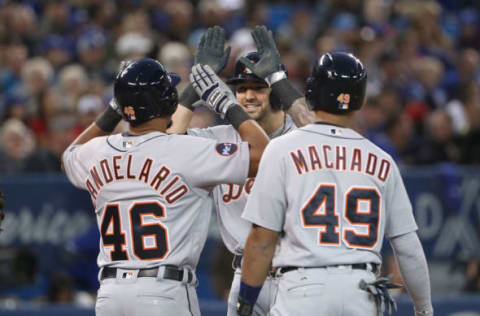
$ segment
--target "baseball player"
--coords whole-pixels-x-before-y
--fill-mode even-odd
[[[258,174],[242,217],[253,223],[244,252],[238,310],[240,315],[251,315],[252,308],[267,274],[272,257],[278,284],[278,293],[269,315],[310,315],[375,316],[383,313],[382,308],[389,312],[394,308],[394,302],[388,294],[389,282],[384,278],[376,279],[382,261],[380,252],[384,236],[388,238],[392,246],[404,280],[415,307],[415,315],[433,315],[427,264],[422,247],[416,233],[417,228],[409,199],[397,166],[390,156],[352,129],[353,111],[359,110],[364,103],[367,74],[361,62],[352,54],[337,52],[324,54],[313,67],[312,76],[307,80],[306,98],[318,121],[271,141],[262,157]]]
[[[271,139],[289,132],[296,128],[292,118],[281,108],[290,108],[299,109],[293,114],[306,113],[302,109],[303,96],[292,87],[286,78],[285,67],[281,64],[279,55],[272,37],[265,27],[258,27],[253,30],[252,35],[257,45],[258,51],[250,53],[236,63],[234,76],[225,81],[233,87],[238,102],[252,118],[256,120],[265,131]],[[240,217],[244,208],[255,178],[249,178],[245,183],[240,185],[229,183],[218,185],[214,188],[213,193],[221,237],[228,250],[234,255],[234,276],[228,300],[228,316],[237,315],[235,305],[237,301],[241,275],[241,263],[243,251],[251,224]],[[224,142],[239,142],[240,136],[237,131],[230,125],[220,125],[211,128],[187,130],[188,135],[209,138]],[[224,49],[223,42],[207,39],[213,35],[206,32],[205,40],[200,42],[197,53],[204,59],[204,63],[215,65],[216,56],[221,56]],[[255,306],[255,315],[266,315],[270,307],[272,297],[275,291],[273,279],[269,275]],[[173,129],[182,119],[181,126],[187,126],[192,112],[188,110],[191,114],[174,116]],[[209,43],[221,43],[216,53]],[[179,107],[179,111],[186,112],[185,108]],[[298,119],[308,119],[307,115]],[[261,70],[260,76],[256,75]],[[202,91],[197,91],[200,96]],[[222,70],[217,67],[216,71]]]
[[[180,79],[178,75],[167,72],[158,61],[146,58],[126,65],[117,76],[114,83],[114,101],[104,114],[73,142],[63,155],[63,165],[69,180],[76,186],[89,192],[94,206],[101,237],[100,252],[98,257],[100,286],[97,297],[96,312],[97,316],[116,315],[201,315],[195,290],[196,282],[195,269],[207,236],[212,201],[208,194],[215,185],[226,182],[242,184],[248,176],[254,176],[263,150],[269,138],[238,104],[226,85],[212,88],[203,94],[207,100],[210,94],[218,98],[208,104],[225,116],[238,131],[240,137],[239,142],[222,142],[184,135],[169,135],[164,133],[178,102],[176,86]],[[123,118],[131,124],[127,133],[103,136],[110,133],[118,122],[116,115],[117,110],[121,111]],[[205,77],[201,69],[195,72]]]

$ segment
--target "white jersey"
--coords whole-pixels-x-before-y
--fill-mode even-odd
[[[305,126],[270,142],[262,157],[255,183],[243,214],[243,218],[268,229],[281,232],[279,245],[273,260],[273,267],[292,266],[315,267],[330,265],[374,262],[380,264],[381,260],[380,252],[384,235],[389,238],[417,230],[410,202],[398,169],[395,163],[389,155],[353,130],[328,124],[317,123]]]
[[[242,254],[250,229],[251,223],[241,218],[242,213],[254,182],[255,178],[248,178],[246,182],[240,185],[231,183],[222,184],[215,187],[213,191],[213,195],[220,229],[220,233],[224,243],[229,251],[235,254]],[[234,127],[230,125],[220,125],[215,127],[200,129],[190,129],[187,131],[189,135],[214,139],[223,142],[237,142],[241,141],[240,136]],[[291,131],[296,128],[291,117],[287,115],[285,120],[285,124],[271,135],[268,135],[271,139]]]
[[[219,143],[213,140],[181,135],[168,135],[157,131],[140,136],[116,135],[95,138],[85,144],[70,147],[65,153],[63,159],[67,176],[75,186],[89,191],[94,205],[101,236],[98,263],[100,267],[107,266],[134,269],[165,265],[187,266],[195,269],[207,236],[213,200],[208,196],[215,185],[226,182],[242,184],[247,179],[249,160],[249,148],[247,142],[229,143]]]

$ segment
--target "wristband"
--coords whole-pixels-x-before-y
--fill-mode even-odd
[[[265,80],[267,83],[270,88],[273,84],[274,84],[279,81],[287,78],[287,75],[285,71],[281,70],[282,71],[278,71],[271,74],[266,77]]]
[[[252,119],[251,118],[243,109],[240,105],[236,104],[233,104],[227,111],[225,116],[227,119],[235,129],[239,129],[238,128],[244,121],[248,120]]]
[[[272,94],[279,99],[282,105],[282,110],[288,111],[294,102],[298,99],[304,97],[290,82],[290,81],[285,78],[279,81],[278,81],[271,86],[272,90]]]
[[[192,105],[200,99],[193,87],[191,83],[189,83],[185,89],[184,89],[179,98],[179,104],[183,106],[192,111],[194,111],[194,106]]]
[[[253,304],[256,302],[262,288],[261,286],[257,287],[251,286],[241,281],[240,286],[239,296],[239,300],[241,299],[249,303]]]
[[[108,106],[104,112],[99,116],[95,122],[98,127],[102,130],[107,133],[111,133],[122,119],[122,115],[121,117],[112,107]]]

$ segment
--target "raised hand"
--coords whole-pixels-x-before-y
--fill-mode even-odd
[[[226,40],[225,35],[224,29],[219,26],[214,26],[213,28],[209,28],[202,36],[199,43],[195,57],[195,64],[209,65],[215,73],[220,73],[224,69],[226,65],[231,51],[231,47],[224,48]]]
[[[272,80],[277,81],[279,79],[271,78],[275,73],[282,72],[284,73],[279,75],[286,79],[286,74],[282,67],[279,52],[273,39],[272,32],[268,30],[265,26],[256,26],[251,34],[254,40],[260,60],[254,64],[248,59],[245,57],[240,57],[240,62],[250,69],[254,74],[261,78],[265,79],[270,86],[273,84]]]
[[[230,107],[238,103],[232,91],[214,72],[209,65],[196,64],[192,67],[192,71],[190,75],[190,80],[196,92],[209,108],[220,114],[224,118],[227,111]]]

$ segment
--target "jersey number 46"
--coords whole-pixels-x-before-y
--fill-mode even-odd
[[[378,239],[378,234],[381,196],[376,188],[353,187],[348,190],[342,200],[344,212],[340,215],[352,226],[346,227],[340,227],[339,215],[335,204],[336,198],[336,186],[333,184],[322,184],[317,188],[315,192],[304,206],[301,212],[302,223],[305,228],[320,228],[319,239],[319,245],[340,246],[340,239],[342,239],[347,246],[353,248],[374,248]],[[359,232],[353,226],[361,226],[365,227],[366,233]]]
[[[165,209],[159,202],[137,202],[130,207],[129,214],[132,244],[133,244],[133,252],[136,257],[141,260],[160,260],[164,259],[169,250],[169,247],[166,227],[160,223],[155,223],[147,224],[143,223],[143,217],[149,215],[157,219],[165,217]],[[128,254],[125,249],[126,243],[126,234],[122,230],[122,226],[119,208],[119,204],[110,204],[105,207],[100,229],[102,241],[104,247],[114,247],[110,252],[111,261],[129,260]],[[147,246],[145,240],[150,239],[152,246]]]

